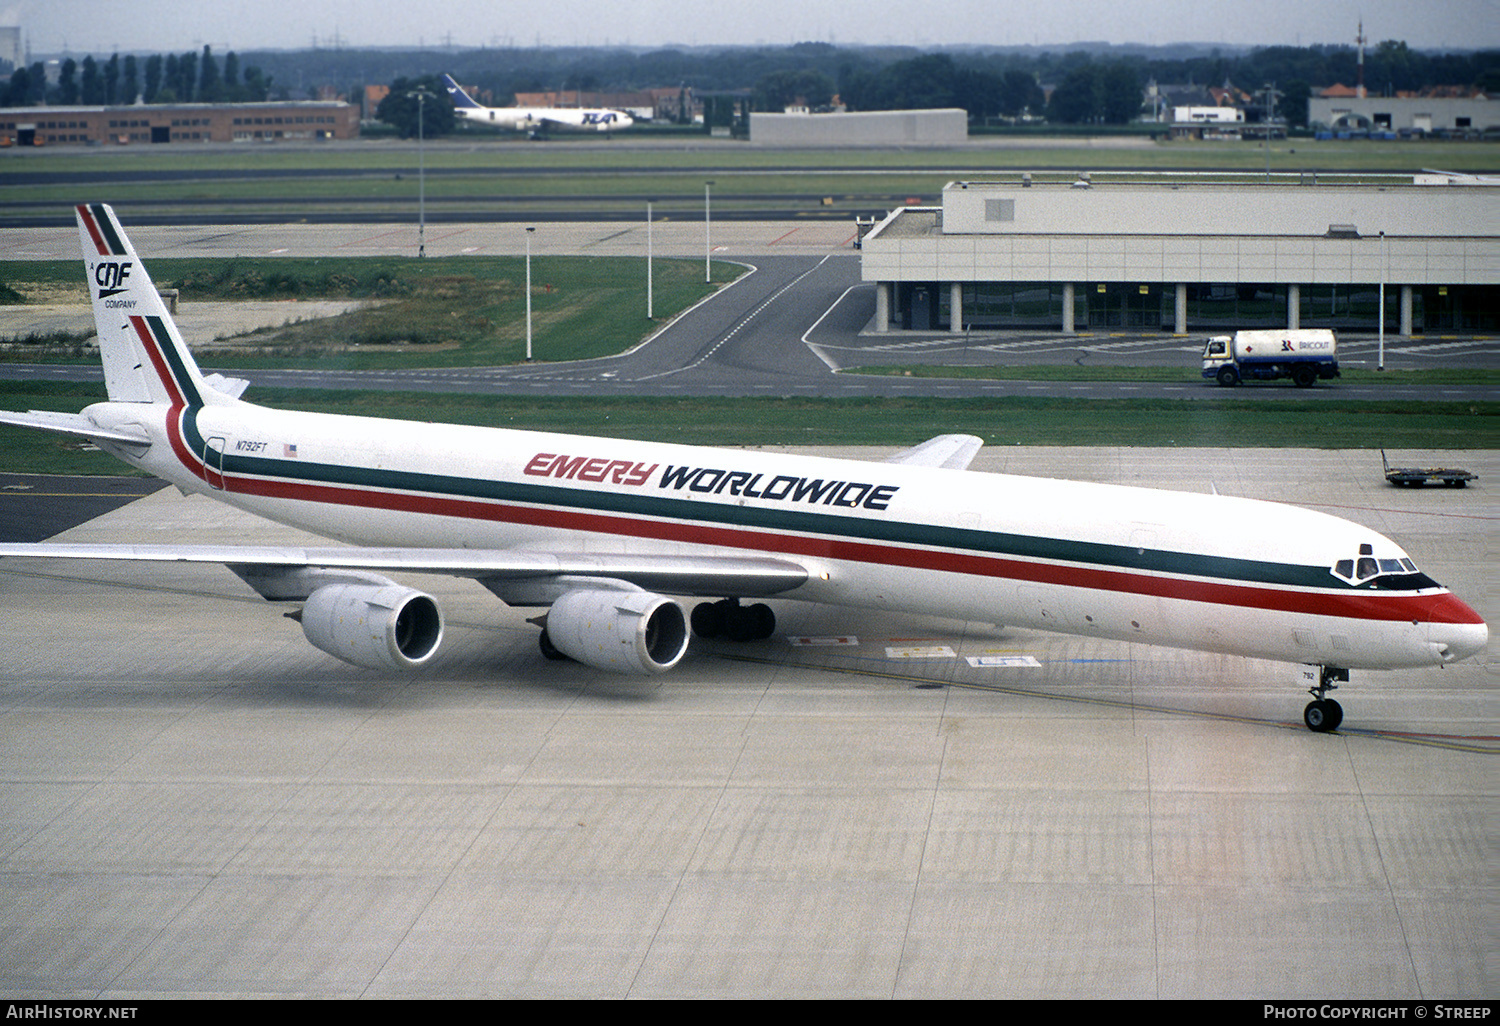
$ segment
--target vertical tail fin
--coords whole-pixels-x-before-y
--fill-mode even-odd
[[[230,400],[204,385],[201,374],[157,290],[109,206],[102,204],[88,204],[75,207],[108,393],[110,401],[195,406]]]
[[[455,107],[462,109],[480,109],[480,105],[467,94],[450,75],[444,74],[443,81],[446,89]]]

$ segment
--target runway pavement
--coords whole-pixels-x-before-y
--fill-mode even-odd
[[[438,665],[409,679],[353,669],[309,647],[297,627],[223,569],[61,565],[5,560],[0,577],[0,994],[9,999],[271,996],[348,997],[1023,997],[1494,1000],[1496,704],[1493,654],[1438,670],[1357,674],[1341,692],[1346,724],[1333,736],[1305,731],[1296,667],[963,623],[778,605],[778,636],[746,646],[698,645],[675,671],[649,686],[542,659],[526,616],[465,581],[415,580],[443,603],[450,625]],[[1402,541],[1420,565],[1495,623],[1496,453],[1443,453],[1481,475],[1470,489],[1392,489],[1364,451],[1217,451],[998,447],[982,451],[975,467],[1296,501],[1367,524]],[[62,541],[301,542],[298,533],[165,489],[62,534]]]
[[[0,542],[11,543],[38,542],[109,512],[127,503],[165,487],[167,483],[157,478],[121,476],[74,476],[0,473]]]
[[[417,255],[420,242],[429,257],[468,255],[524,255],[527,243],[527,223],[477,223],[430,225],[419,235],[419,225],[317,224],[175,226],[133,225],[123,213],[132,244],[142,258],[164,257]],[[852,253],[858,231],[850,221],[711,221],[707,235],[700,221],[656,221],[649,229],[653,254],[663,257],[696,257],[734,255],[825,255],[831,252]],[[534,223],[530,241],[532,255],[646,256],[648,227],[643,216],[638,223],[614,221]],[[0,228],[0,260],[70,260],[79,258],[78,230],[71,228]]]

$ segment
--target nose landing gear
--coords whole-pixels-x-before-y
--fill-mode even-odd
[[[1308,690],[1315,698],[1304,709],[1304,724],[1313,732],[1332,732],[1342,723],[1343,712],[1338,702],[1326,697],[1327,692],[1337,689],[1338,683],[1348,683],[1349,671],[1343,668],[1323,666],[1318,668],[1318,685]]]

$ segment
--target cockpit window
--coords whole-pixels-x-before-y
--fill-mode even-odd
[[[1337,560],[1330,571],[1332,575],[1354,586],[1388,590],[1411,590],[1439,586],[1419,570],[1410,558],[1377,558],[1367,553],[1362,553],[1357,557]]]

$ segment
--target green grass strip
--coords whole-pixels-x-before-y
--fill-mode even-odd
[[[200,361],[239,368],[358,369],[488,366],[522,363],[526,354],[526,269],[524,257],[463,256],[425,259],[394,257],[342,258],[165,258],[152,261],[152,277],[158,288],[180,290],[182,302],[257,300],[345,299],[371,301],[368,306],[332,317],[297,320],[297,304],[287,303],[287,324],[235,338],[233,354],[209,351]],[[653,262],[653,319],[645,316],[646,264],[639,258],[548,256],[533,257],[531,299],[534,358],[543,361],[566,361],[610,356],[636,345],[665,321],[745,272],[744,266],[716,261],[713,285],[704,284],[702,261],[663,258]],[[60,288],[76,288],[80,304],[88,304],[78,261],[0,263],[0,304],[7,290],[22,297]],[[69,340],[38,339],[0,354],[4,362],[93,363],[98,356],[79,351]]]

